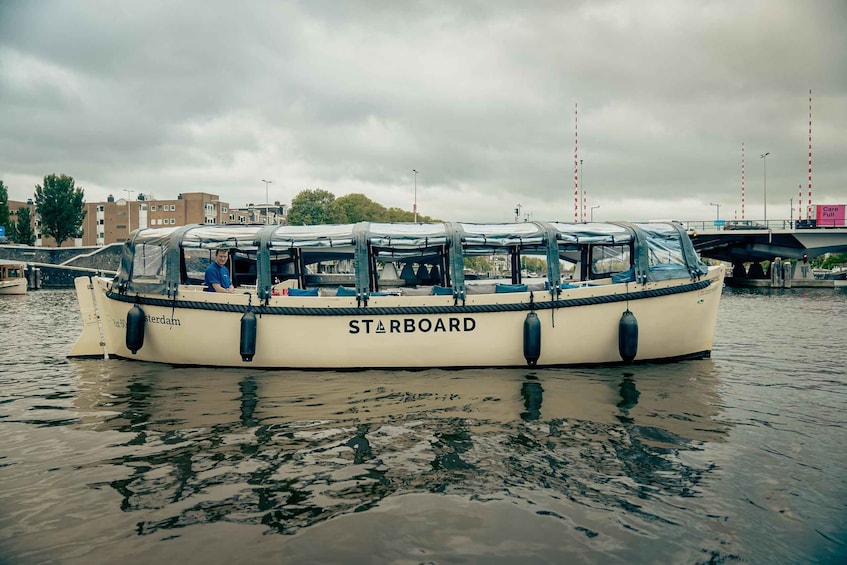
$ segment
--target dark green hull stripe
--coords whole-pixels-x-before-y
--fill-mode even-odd
[[[302,307],[254,306],[212,303],[185,300],[124,295],[111,291],[106,294],[109,299],[130,303],[160,307],[242,313],[250,309],[261,315],[311,316],[360,316],[364,313],[371,315],[421,315],[444,314],[467,314],[557,309],[577,307],[647,299],[703,290],[716,281],[703,280],[680,286],[610,295],[539,302],[481,305],[400,306],[384,307]]]

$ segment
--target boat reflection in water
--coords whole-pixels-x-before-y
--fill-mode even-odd
[[[152,364],[109,361],[77,362],[84,381],[77,402],[82,429],[119,432],[126,454],[107,462],[121,469],[124,476],[107,484],[121,495],[121,509],[134,515],[138,535],[163,534],[193,525],[222,522],[256,526],[264,533],[299,534],[282,537],[291,556],[342,560],[366,550],[391,559],[390,539],[415,532],[412,546],[425,548],[429,555],[509,555],[504,540],[538,541],[537,551],[524,545],[520,554],[542,556],[572,539],[584,542],[602,534],[607,543],[663,535],[663,528],[682,523],[697,509],[698,485],[714,467],[697,456],[707,442],[723,442],[728,428],[721,420],[713,362],[705,360],[676,364],[578,371],[498,369],[448,371],[276,372],[177,368],[166,372]],[[489,550],[450,546],[463,536],[490,540]],[[373,547],[375,532],[385,530],[387,538]]]

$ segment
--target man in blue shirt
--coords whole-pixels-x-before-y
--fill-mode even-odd
[[[218,249],[215,254],[215,260],[207,268],[205,272],[205,283],[207,287],[207,291],[214,292],[234,293],[235,289],[231,281],[228,270],[226,266],[229,254],[228,249]]]

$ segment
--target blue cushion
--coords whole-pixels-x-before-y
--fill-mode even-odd
[[[579,288],[579,286],[568,283],[562,283],[560,287],[562,289],[568,289]],[[549,281],[545,281],[545,290],[549,290],[550,288]]]
[[[526,292],[528,289],[526,284],[496,284],[495,289],[495,293],[505,293],[522,292]]]
[[[351,288],[339,286],[337,290],[336,296],[344,296],[349,297],[356,296],[356,290]]]
[[[432,295],[452,295],[453,291],[451,287],[446,287],[435,285],[432,289]]]
[[[621,283],[632,282],[635,280],[635,276],[634,269],[632,268],[630,269],[619,273],[615,273],[611,275],[611,281],[614,283]]]
[[[289,296],[318,296],[318,288],[307,289],[289,288],[288,293]]]

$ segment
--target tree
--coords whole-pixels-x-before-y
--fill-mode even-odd
[[[827,269],[832,269],[833,267],[847,263],[847,254],[839,253],[829,253],[821,257],[816,257],[811,261],[811,265],[816,268]]]
[[[529,272],[533,272],[539,274],[546,273],[547,269],[547,264],[545,260],[535,257],[521,256],[521,267]]]
[[[53,237],[59,247],[67,239],[75,237],[79,234],[85,216],[84,203],[84,193],[82,188],[76,187],[73,178],[63,174],[59,176],[52,174],[44,177],[44,186],[36,185],[35,200],[36,210],[41,219],[42,230],[43,234]]]
[[[465,269],[470,269],[475,271],[478,273],[485,273],[493,271],[493,265],[486,257],[478,256],[472,256],[468,257],[464,257],[463,260]]]
[[[383,222],[387,220],[387,211],[384,206],[371,200],[362,194],[350,194],[335,199],[337,204],[345,213],[347,222],[351,223],[355,223],[363,221],[378,222]]]
[[[27,207],[23,207],[18,210],[17,217],[17,223],[16,227],[15,242],[31,246],[35,244],[35,234],[32,225],[32,219],[30,209]]]
[[[361,194],[350,194],[336,199],[333,193],[323,190],[317,189],[301,191],[293,200],[288,216],[288,224],[293,225],[307,225],[341,223],[356,223],[361,221],[382,222],[411,222],[415,219],[413,212],[407,211],[394,207],[387,209],[382,205],[373,201]],[[437,222],[437,220],[418,214],[418,222]]]
[[[343,223],[347,222],[346,214],[336,201],[334,194],[324,190],[316,189],[302,191],[293,199],[288,216],[288,225],[310,225]]]
[[[8,238],[11,227],[10,218],[10,213],[8,203],[8,191],[2,180],[0,180],[0,226],[4,226]]]
[[[414,222],[415,216],[412,211],[408,211],[395,207],[391,207],[386,210],[386,214],[387,216],[385,221],[390,222]],[[424,223],[439,222],[439,220],[418,213],[417,218],[418,223]]]
[[[10,213],[10,219],[5,231],[5,236],[8,242],[17,242],[17,229],[16,222],[12,219]]]

